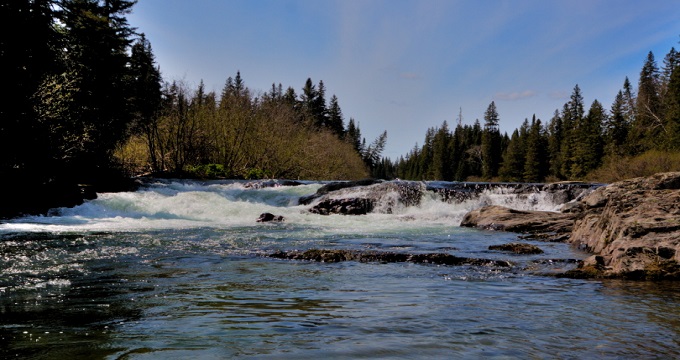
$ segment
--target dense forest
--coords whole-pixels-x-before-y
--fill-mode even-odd
[[[307,80],[298,96],[293,88],[273,85],[271,91],[256,94],[247,87],[240,73],[228,78],[221,93],[206,92],[202,83],[193,89],[185,84],[164,81],[148,40],[125,20],[136,2],[129,0],[18,0],[1,4],[3,24],[19,24],[18,37],[2,36],[0,55],[7,76],[6,88],[11,89],[0,112],[0,171],[3,177],[41,183],[60,181],[97,184],[99,188],[113,185],[122,176],[145,173],[179,176],[221,176],[234,178],[275,177],[317,179],[349,179],[366,177],[379,161],[386,139],[386,132],[367,145],[356,122],[351,118],[346,126],[336,95],[327,100],[324,82]]]
[[[672,47],[663,60],[663,66],[659,68],[653,53],[649,52],[641,70],[636,92],[627,77],[609,109],[595,99],[586,112],[581,89],[576,85],[568,101],[546,123],[537,118],[527,119],[511,135],[499,133],[500,116],[493,101],[484,114],[483,126],[477,119],[472,125],[463,125],[461,115],[453,131],[445,121],[440,127],[427,129],[422,147],[417,145],[405,156],[393,161],[384,157],[373,172],[376,177],[421,180],[490,180],[535,182],[565,180],[586,180],[607,182],[664,171],[680,170],[680,54]]]

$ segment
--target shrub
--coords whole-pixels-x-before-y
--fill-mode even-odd
[[[630,158],[624,158],[608,159],[603,166],[591,172],[587,177],[587,180],[608,183],[630,178],[648,176],[662,172],[680,171],[680,153],[667,152],[655,150],[651,150],[638,156]]]

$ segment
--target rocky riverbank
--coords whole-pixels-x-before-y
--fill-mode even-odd
[[[657,174],[653,176],[627,180],[600,187],[582,199],[566,205],[561,213],[547,212],[523,212],[497,207],[486,207],[470,212],[463,221],[462,226],[509,231],[541,236],[556,240],[564,240],[581,249],[593,254],[576,269],[568,271],[560,276],[586,278],[615,278],[661,280],[680,280],[680,172]]]

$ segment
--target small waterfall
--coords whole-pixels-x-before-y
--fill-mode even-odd
[[[339,204],[346,207],[352,206],[352,201],[364,207],[364,213],[400,214],[406,212],[413,206],[427,212],[427,207],[439,207],[438,203],[449,204],[452,211],[468,211],[488,205],[498,205],[520,210],[558,211],[563,204],[580,198],[601,184],[596,184],[571,182],[547,184],[537,183],[510,183],[434,182],[398,181],[372,183],[368,185],[347,186],[334,191],[325,192],[322,187],[317,195],[304,197],[301,202],[312,205],[310,211],[323,214],[334,213],[333,206]],[[362,213],[356,211],[352,214]]]

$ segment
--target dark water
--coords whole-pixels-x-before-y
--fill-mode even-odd
[[[293,203],[298,196],[314,192],[319,185],[310,184],[303,187],[249,190],[238,184],[161,183],[137,193],[101,194],[99,199],[74,209],[62,209],[51,216],[19,219],[0,226],[0,358],[69,359],[101,359],[358,358],[494,358],[499,359],[680,358],[680,288],[674,283],[656,283],[559,279],[545,274],[573,267],[573,260],[586,256],[563,244],[531,242],[544,250],[546,254],[521,256],[488,250],[488,246],[521,240],[512,234],[458,228],[461,214],[480,203],[451,205],[435,201],[388,214],[353,217],[312,215]],[[514,265],[506,269],[488,266],[444,266],[403,263],[323,263],[274,259],[264,256],[276,250],[328,248],[410,252],[443,252],[466,257],[510,260]],[[287,216],[283,224],[258,224],[253,221],[264,210]],[[483,202],[523,205],[504,194],[487,194]],[[551,208],[539,198],[531,206]]]

